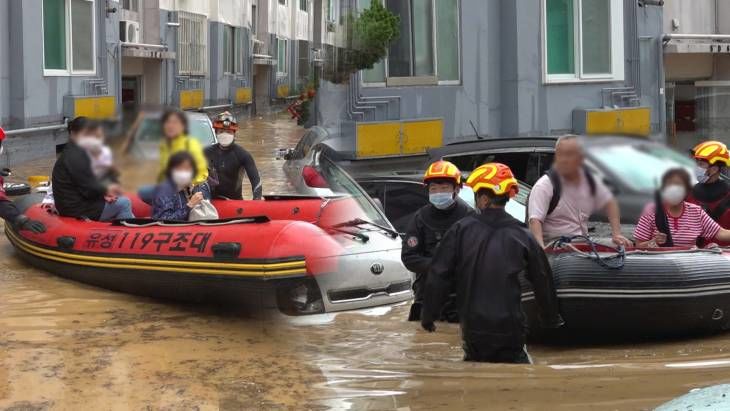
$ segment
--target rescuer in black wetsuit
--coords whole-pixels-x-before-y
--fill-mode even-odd
[[[525,321],[521,306],[522,291],[519,279],[521,272],[531,282],[543,325],[550,328],[560,327],[563,322],[558,310],[558,303],[551,269],[542,248],[524,224],[506,213],[505,206],[511,197],[517,193],[518,184],[509,168],[503,164],[491,163],[479,167],[471,173],[466,184],[475,191],[475,201],[481,213],[468,216],[455,224],[446,234],[433,257],[425,288],[421,324],[429,332],[435,331],[434,321],[439,319],[441,308],[453,285],[456,289],[456,300],[461,324],[465,361],[508,363],[529,363],[530,359],[524,347],[526,330]]]
[[[9,170],[5,169],[0,175],[0,218],[11,224],[17,229],[30,231],[37,234],[43,233],[47,230],[45,226],[41,221],[32,220],[20,212],[16,206],[7,196],[4,189],[4,179],[2,175],[9,175]],[[6,136],[4,131],[0,126],[0,154],[2,154],[3,150],[2,144]]]
[[[429,166],[423,180],[428,192],[430,203],[417,211],[407,227],[402,248],[402,263],[416,275],[413,285],[415,300],[411,307],[408,321],[419,321],[421,312],[425,279],[431,264],[433,253],[444,235],[452,225],[467,215],[474,213],[471,208],[458,198],[458,193],[461,187],[461,174],[457,167],[448,161],[438,161]],[[443,307],[443,313],[439,318],[451,322],[458,322],[458,314],[451,298]]]
[[[236,118],[227,111],[217,116],[213,124],[219,142],[205,149],[205,154],[211,167],[215,172],[212,177],[217,180],[217,184],[212,184],[212,191],[213,197],[223,197],[229,199],[239,200],[243,199],[242,192],[242,181],[244,172],[248,177],[252,188],[254,200],[261,200],[263,191],[261,181],[255,162],[250,153],[234,142],[235,133],[238,129]]]

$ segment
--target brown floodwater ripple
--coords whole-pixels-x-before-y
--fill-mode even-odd
[[[235,312],[224,308],[170,304],[112,292],[75,283],[29,267],[17,258],[11,245],[2,236],[0,248],[0,410],[323,410],[327,409],[376,410],[563,410],[647,410],[694,388],[730,382],[730,334],[694,339],[601,346],[529,346],[535,365],[495,365],[462,363],[458,326],[440,323],[436,334],[423,333],[417,323],[407,323],[408,304],[344,313],[293,318],[276,313]],[[253,153],[263,174],[265,193],[287,190],[280,163],[270,158],[274,148],[293,146],[303,132],[283,117],[246,122],[237,140]],[[15,166],[15,179],[48,172],[52,159]],[[130,189],[153,173],[130,169],[123,182]]]

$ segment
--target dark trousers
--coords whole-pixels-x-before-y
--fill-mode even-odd
[[[496,346],[492,344],[483,342],[474,342],[464,340],[463,347],[465,353],[464,357],[464,361],[475,362],[503,363],[522,364],[532,364],[531,360],[524,346],[514,347],[504,347]]]

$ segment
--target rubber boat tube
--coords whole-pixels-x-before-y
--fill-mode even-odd
[[[730,328],[730,250],[663,249],[645,250],[627,250],[621,267],[614,269],[599,265],[589,245],[575,245],[568,249],[549,251],[561,312],[566,324],[562,329],[552,332],[540,329],[534,296],[527,282],[523,281],[523,306],[534,335],[539,337],[579,336],[583,337],[602,336],[633,337],[637,339],[671,336],[684,336],[693,334],[724,331]],[[599,255],[603,258],[614,256],[608,248],[599,248]]]

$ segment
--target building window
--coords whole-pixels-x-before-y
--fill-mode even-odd
[[[282,77],[287,75],[287,65],[288,39],[277,39],[277,75],[282,76]]]
[[[242,71],[242,51],[241,28],[224,25],[223,39],[224,61],[224,72],[231,74],[240,74]]]
[[[207,60],[206,56],[207,40],[207,22],[205,16],[186,12],[179,12],[178,18],[180,25],[178,32],[178,70],[180,75],[205,75],[207,71]]]
[[[335,22],[336,20],[336,8],[335,3],[334,5],[335,0],[327,0],[327,21],[330,22]]]
[[[285,5],[287,4],[287,0],[278,0],[278,3],[281,5]]]
[[[139,10],[139,0],[122,0],[121,5],[122,9],[134,12],[138,12]]]
[[[459,0],[385,0],[386,8],[400,17],[400,37],[391,44],[387,58],[382,63],[378,63],[371,69],[362,71],[364,83],[386,84],[386,78],[396,84],[398,78],[422,78],[415,81],[409,80],[408,84],[426,85],[431,84],[458,84],[460,80],[460,39]],[[358,6],[361,10],[370,6],[372,0],[359,0]]]
[[[95,44],[94,37],[95,31],[94,0],[43,0],[42,8],[43,16],[43,41],[44,71],[46,75],[58,75],[91,74],[95,73]]]
[[[302,11],[307,12],[308,10],[308,0],[300,0],[299,3],[299,9]]]
[[[602,81],[622,81],[624,76],[623,31],[623,0],[544,0],[544,28],[545,50],[544,67],[547,82]]]

